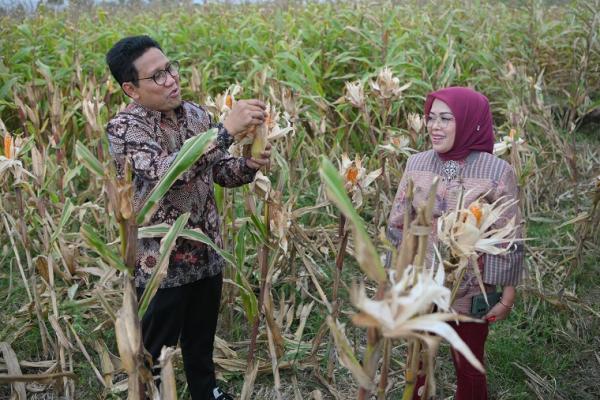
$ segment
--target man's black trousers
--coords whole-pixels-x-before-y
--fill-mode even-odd
[[[142,330],[144,345],[153,358],[155,366],[163,346],[174,347],[180,341],[184,366],[189,389],[193,400],[202,400],[211,399],[212,391],[216,386],[213,358],[213,347],[221,295],[222,283],[222,274],[212,277],[206,278],[178,287],[158,289],[149,306],[142,320]],[[143,288],[137,288],[138,299],[143,292]]]

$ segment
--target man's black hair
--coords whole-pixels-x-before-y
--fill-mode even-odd
[[[120,40],[110,49],[106,55],[106,61],[112,74],[120,86],[125,82],[131,82],[137,86],[139,77],[138,72],[133,64],[135,60],[141,56],[150,48],[157,48],[162,51],[158,43],[150,37],[145,35],[126,37]]]

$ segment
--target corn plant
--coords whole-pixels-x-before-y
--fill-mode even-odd
[[[398,270],[392,270],[388,281],[379,255],[364,228],[364,222],[356,212],[343,188],[343,181],[327,159],[322,160],[321,175],[328,191],[328,196],[349,219],[356,242],[361,244],[356,250],[357,261],[366,275],[377,282],[379,286],[374,299],[370,299],[365,292],[365,287],[354,288],[353,303],[361,312],[352,319],[355,324],[369,329],[367,346],[362,364],[357,359],[336,320],[332,318],[328,319],[328,323],[333,332],[338,351],[346,367],[350,369],[360,386],[357,399],[366,399],[372,391],[377,391],[379,399],[384,399],[389,367],[389,343],[385,338],[402,338],[412,339],[409,351],[412,350],[410,367],[407,371],[407,385],[403,398],[411,398],[418,365],[420,340],[428,346],[427,366],[431,373],[434,356],[441,337],[448,341],[474,365],[482,371],[482,366],[464,343],[445,321],[450,320],[461,320],[466,321],[472,319],[447,312],[450,308],[450,291],[444,287],[444,269],[441,265],[436,269],[425,270],[424,261],[428,234],[426,230],[431,228],[431,218],[424,217],[431,214],[433,197],[430,192],[430,200],[426,209],[420,209],[415,223],[409,225],[418,236],[417,252],[413,252],[411,264],[401,269],[401,274],[397,274]],[[374,381],[375,374],[382,356],[383,363],[379,390]],[[430,313],[433,304],[446,313]],[[436,333],[439,337],[428,336],[427,333]],[[429,388],[435,392],[432,379]],[[435,193],[435,182],[431,193]]]
[[[218,206],[223,216],[223,250],[202,233],[183,228],[178,235],[210,245],[226,259],[222,328],[216,341],[215,360],[220,372],[235,381],[246,375],[243,396],[260,396],[270,380],[276,381],[280,397],[305,396],[304,372],[323,384],[318,388],[342,399],[352,389],[330,351],[341,337],[330,328],[325,317],[338,308],[338,320],[346,322],[345,300],[353,279],[367,276],[354,266],[359,242],[346,212],[332,206],[319,177],[322,155],[341,162],[341,174],[352,181],[359,161],[366,174],[381,169],[380,176],[363,190],[364,180],[346,189],[361,214],[364,230],[377,250],[384,241],[377,235],[386,222],[394,192],[410,154],[428,148],[421,112],[426,93],[447,85],[468,85],[486,94],[491,101],[498,138],[497,153],[514,166],[522,191],[520,200],[528,229],[553,220],[548,242],[524,241],[531,278],[524,284],[524,307],[534,315],[549,306],[586,314],[598,312],[574,293],[582,286],[573,284],[597,254],[595,243],[598,209],[595,201],[598,152],[593,120],[598,107],[598,0],[554,4],[536,0],[517,5],[500,2],[421,2],[414,0],[397,4],[388,2],[340,4],[158,5],[148,8],[129,5],[100,5],[85,9],[72,6],[60,11],[39,10],[27,16],[0,9],[0,128],[4,153],[0,169],[0,292],[13,312],[1,314],[0,337],[3,359],[10,359],[10,379],[28,379],[69,397],[109,397],[126,386],[112,352],[117,351],[112,327],[123,309],[123,281],[131,269],[135,237],[166,237],[171,226],[145,226],[128,210],[129,182],[111,173],[104,126],[128,101],[105,68],[104,54],[123,34],[148,33],[159,41],[169,57],[180,60],[183,97],[205,105],[217,120],[230,101],[257,96],[279,111],[280,129],[294,128],[274,141],[273,164],[248,187],[235,189],[216,188]],[[356,360],[368,353],[371,361],[396,357],[391,337],[383,337],[381,326],[367,326],[369,353],[364,351],[358,327],[346,331]],[[414,287],[399,285],[410,265],[420,277],[419,235],[407,234],[392,266],[401,297]],[[420,349],[428,343],[410,338],[405,382],[413,381],[422,361]],[[383,284],[366,277],[367,298],[385,305],[393,283],[387,274]],[[74,381],[76,368],[90,370],[90,382]],[[18,363],[27,358],[41,360],[26,369]],[[371,377],[364,385],[380,392],[384,379],[375,388]],[[174,353],[168,352],[163,360],[166,372]],[[257,320],[255,349],[248,349]],[[23,350],[33,336],[34,352]],[[425,211],[417,225],[427,226]],[[267,254],[258,268],[258,254]],[[255,364],[245,363],[252,352]],[[585,325],[576,336],[591,330]]]

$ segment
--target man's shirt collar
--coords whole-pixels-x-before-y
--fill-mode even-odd
[[[134,109],[138,112],[140,116],[153,119],[157,122],[161,122],[165,117],[166,119],[166,114],[162,112],[155,110],[149,108],[141,104],[134,101],[132,104],[134,105]],[[184,101],[174,110],[178,121],[183,116],[185,116],[185,112]]]

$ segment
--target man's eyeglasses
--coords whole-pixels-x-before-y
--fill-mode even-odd
[[[176,78],[179,74],[179,61],[173,61],[169,63],[165,69],[156,71],[151,77],[142,78],[138,78],[137,81],[143,80],[147,80],[151,79],[158,85],[165,85],[167,78],[167,72],[171,77]]]
[[[438,116],[430,115],[426,115],[425,118],[428,129],[429,128],[433,127],[436,122],[438,122],[440,127],[444,129],[447,127],[450,122],[454,121],[453,117],[449,115],[442,115]]]

